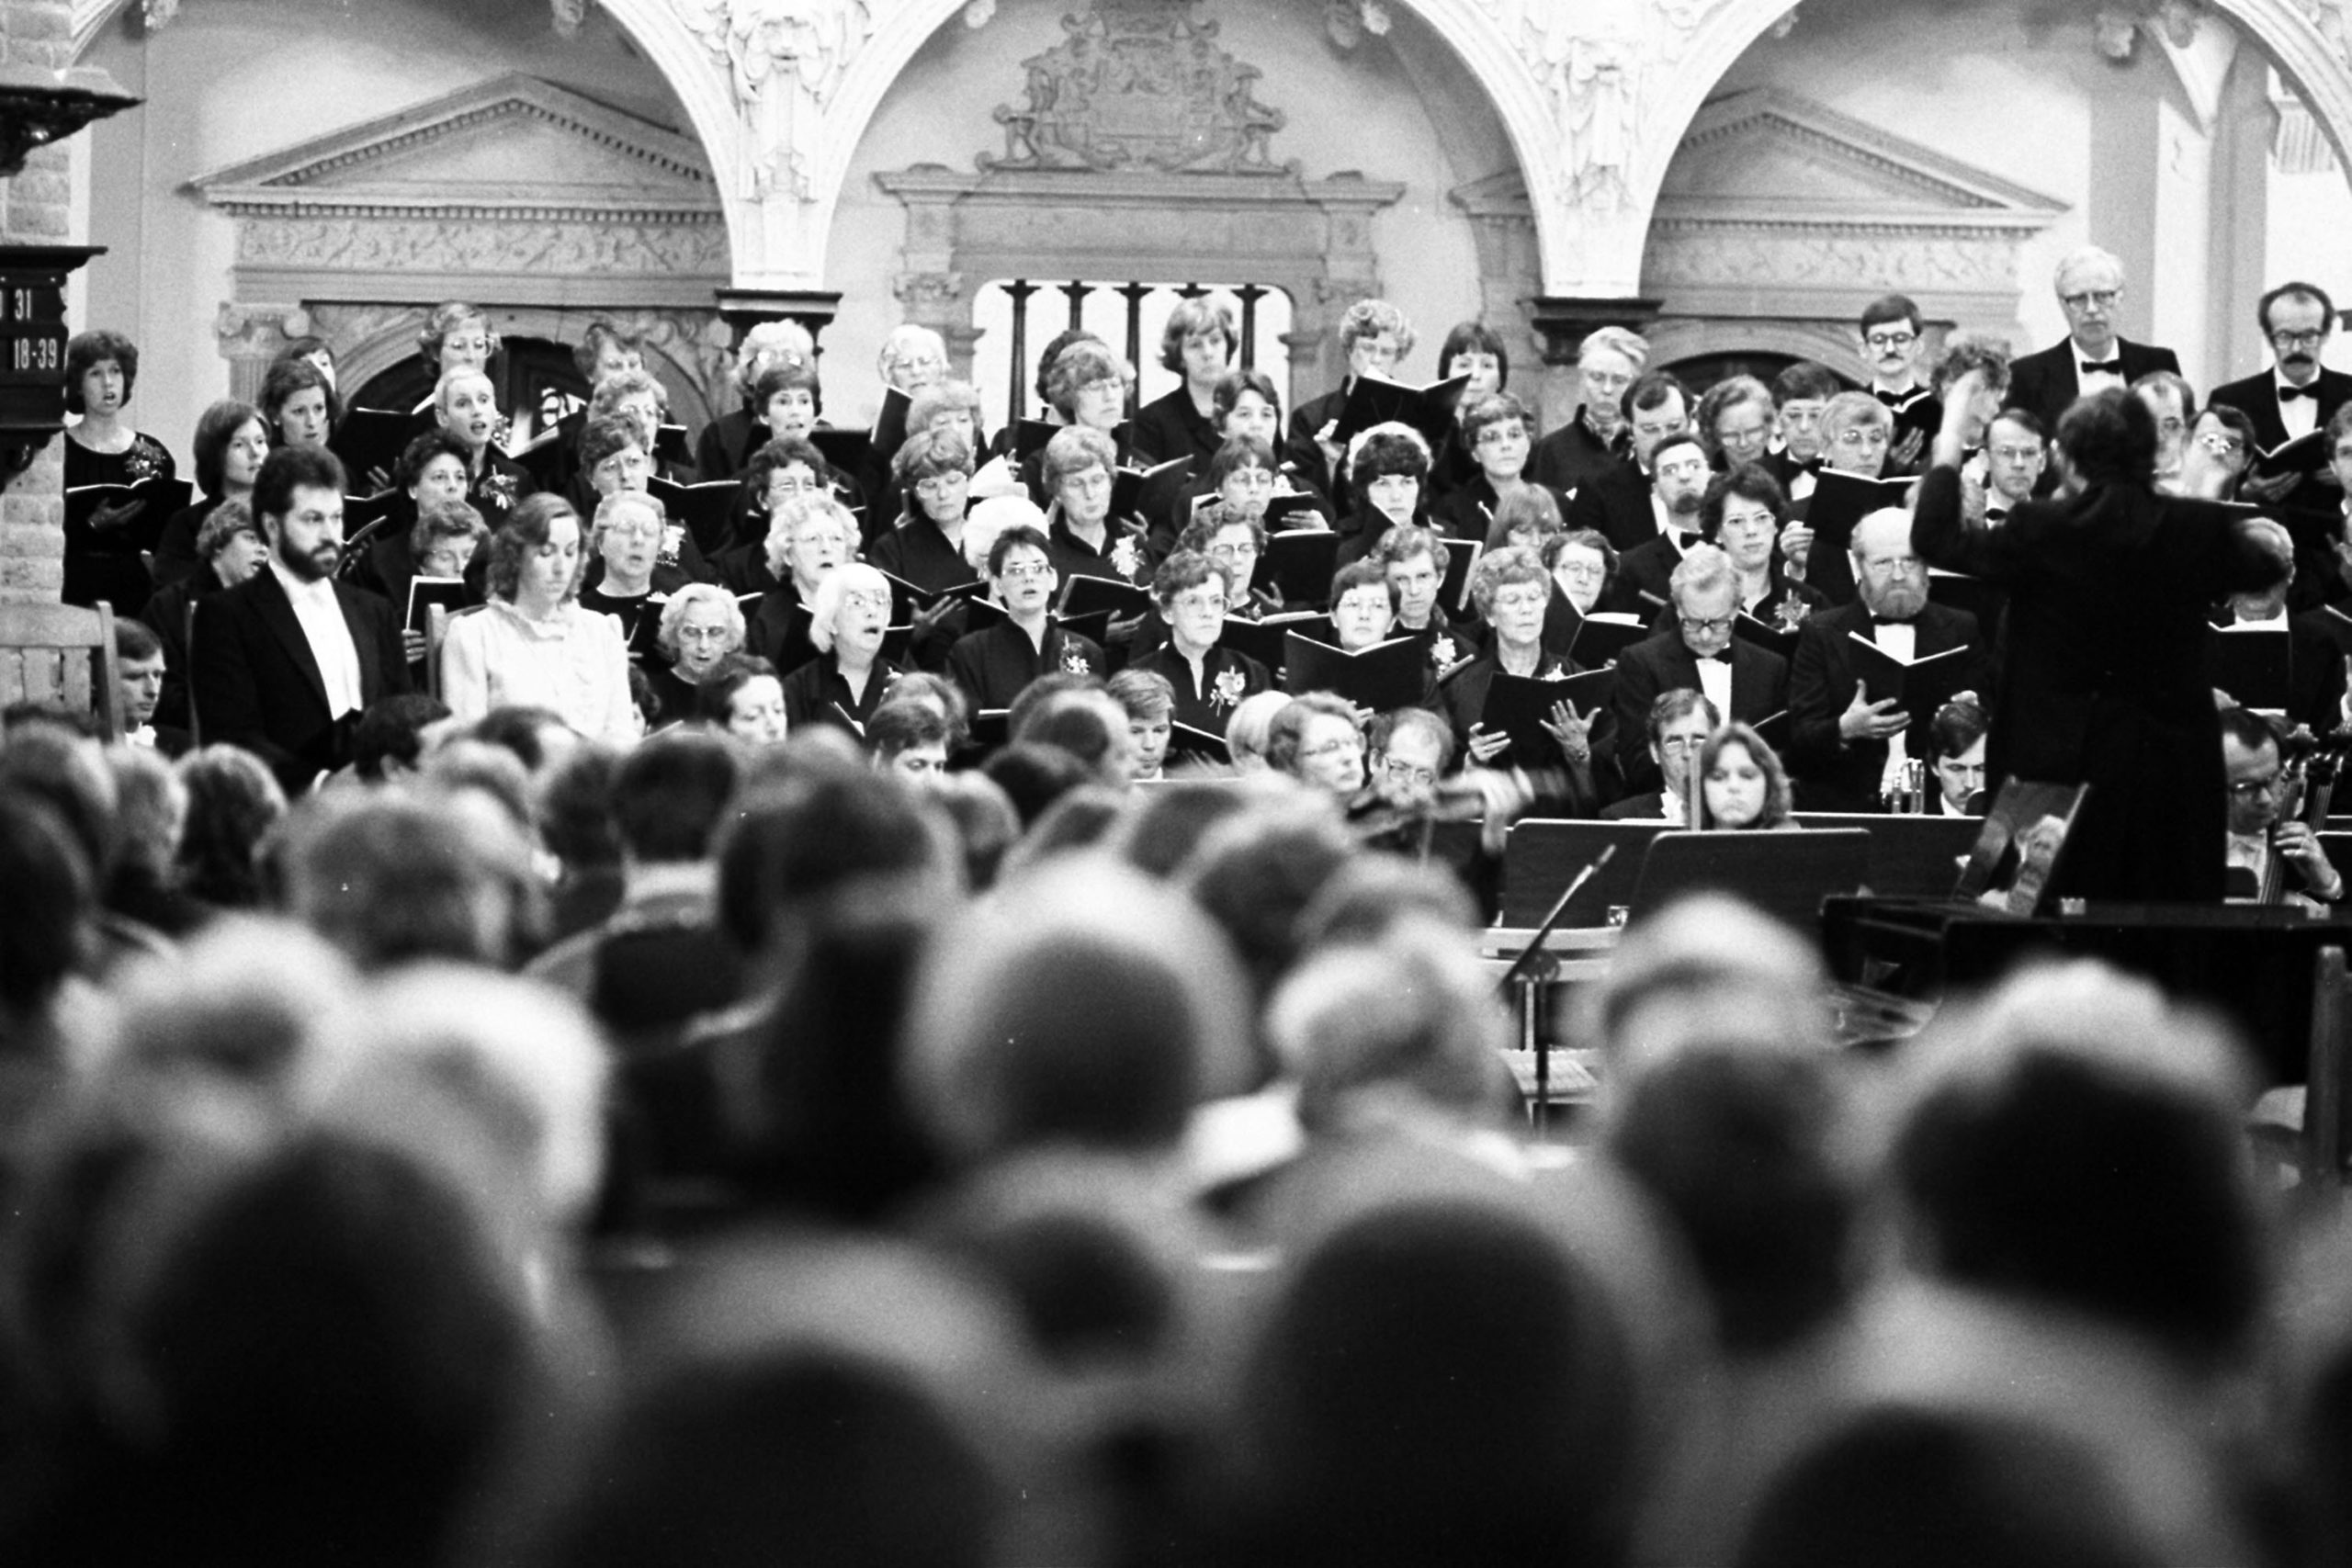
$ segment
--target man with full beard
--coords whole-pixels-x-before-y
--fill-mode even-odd
[[[348,762],[351,730],[362,710],[381,697],[411,689],[398,617],[383,598],[334,577],[342,554],[345,474],[340,461],[324,449],[287,446],[271,453],[257,477],[251,502],[268,547],[266,565],[243,583],[208,600],[199,613],[191,649],[195,706],[207,739],[242,746],[267,761],[289,797],[307,790],[319,775]]]

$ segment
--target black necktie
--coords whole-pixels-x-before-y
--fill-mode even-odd
[[[2281,405],[2301,399],[2316,400],[2318,393],[2315,386],[2304,387],[2280,385],[2278,390],[2278,399]]]
[[[2080,361],[2080,371],[2085,374],[2103,373],[2119,376],[2122,374],[2121,361],[2118,358],[2102,361]]]

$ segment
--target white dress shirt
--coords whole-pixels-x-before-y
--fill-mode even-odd
[[[1733,671],[1727,659],[1702,659],[1696,660],[1702,692],[1714,706],[1717,713],[1729,716],[1733,712],[1731,697]]]
[[[1906,662],[1913,660],[1917,653],[1917,627],[1909,623],[1874,624],[1872,630],[1873,641],[1885,652]],[[1907,735],[1906,731],[1895,734],[1888,740],[1888,754],[1880,783],[1883,796],[1899,788],[1907,757]]]
[[[2087,397],[2096,392],[2110,389],[2127,389],[2128,383],[2120,372],[2089,370],[2086,368],[2090,359],[2069,339],[2077,373],[2078,396]],[[2120,361],[2120,342],[2118,338],[2108,357]]]
[[[2288,439],[2292,439],[2311,433],[2318,428],[2319,410],[2317,393],[2319,378],[2315,375],[2309,389],[2311,396],[2300,394],[2291,400],[2282,398],[2278,401],[2279,416]],[[2274,389],[2282,391],[2290,388],[2291,384],[2274,367]]]
[[[322,676],[331,717],[339,718],[366,705],[359,658],[331,578],[307,581],[292,574],[274,554],[266,563],[287,595]]]

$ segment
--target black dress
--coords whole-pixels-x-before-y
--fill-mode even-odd
[[[137,616],[153,590],[153,580],[141,555],[155,548],[168,517],[155,514],[152,503],[120,527],[101,531],[75,520],[74,508],[68,506],[64,533],[63,602],[85,606],[107,600],[118,615]],[[150,478],[176,479],[176,462],[161,442],[143,433],[135,433],[133,442],[121,453],[96,453],[68,436],[64,443],[64,486],[68,491],[92,485],[130,485]]]
[[[2090,898],[2219,901],[2224,889],[2227,797],[2216,712],[2204,669],[2207,606],[2218,596],[2267,590],[2282,573],[2237,517],[2221,504],[2158,496],[2146,489],[2115,484],[2018,506],[1998,528],[1986,529],[1963,518],[1958,472],[1939,465],[1921,482],[1912,541],[1923,561],[1997,582],[2008,591],[2005,641],[1987,743],[1987,779],[2091,785],[2049,893]]]

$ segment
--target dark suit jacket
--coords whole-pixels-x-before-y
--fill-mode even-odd
[[[1605,445],[1583,423],[1581,405],[1568,422],[1534,443],[1525,477],[1563,491],[1574,491],[1621,460],[1625,445],[1622,428],[1619,441]]]
[[[2005,406],[2028,409],[2042,421],[2047,431],[2054,437],[2059,418],[2080,395],[2071,337],[2052,347],[2014,359],[2011,366],[2011,381]],[[2169,348],[2134,344],[2119,338],[2115,355],[2120,362],[2122,378],[2127,384],[2156,370],[2180,371],[2177,355]]]
[[[192,651],[192,691],[206,741],[235,744],[255,753],[271,767],[289,796],[305,791],[316,777],[349,761],[348,728],[329,712],[324,681],[289,601],[272,570],[266,566],[245,583],[206,599]],[[339,581],[333,587],[351,635],[360,668],[363,705],[412,690],[397,618],[387,600]]]
[[[2267,369],[2260,374],[2212,389],[2207,402],[2238,408],[2252,419],[2257,442],[2267,450],[2287,440],[2287,433],[2279,412],[2275,371]],[[2324,430],[2332,415],[2352,398],[2352,375],[2324,368],[2315,385],[2318,395],[2316,428]],[[2340,504],[2340,492],[2325,491],[2327,509],[2334,510]]]
[[[2352,632],[2340,619],[2323,609],[2291,614],[2289,622],[2289,690],[2287,717],[2289,725],[2308,725],[2315,735],[2324,736],[2343,723],[2340,709],[2346,688],[2346,653],[2337,637],[2337,628]],[[2218,630],[2209,635],[2215,644],[2222,634]],[[2220,690],[2225,684],[2216,677],[2211,682]]]
[[[2049,892],[2054,897],[2217,901],[2222,894],[2226,799],[2218,727],[2205,670],[2206,608],[2216,596],[2271,587],[2280,569],[2223,506],[2107,485],[2071,498],[2020,504],[1996,530],[1972,526],[1962,516],[1958,472],[1939,466],[1923,479],[1914,523],[1914,547],[1928,564],[1987,579],[2007,590],[2003,652],[1987,743],[1987,779],[1994,785],[2007,778],[2092,786]]]
[[[1647,618],[1658,612],[1661,605],[1670,604],[1670,577],[1684,557],[1666,535],[1653,533],[1650,538],[1623,552],[1611,587],[1631,603],[1631,613]]]
[[[1102,649],[1090,639],[1050,625],[1041,649],[1031,642],[1028,635],[1009,620],[959,638],[948,654],[949,674],[980,709],[1008,709],[1019,694],[1042,674],[1063,670],[1102,677],[1109,671]]]
[[[1657,791],[1661,775],[1646,744],[1649,710],[1658,694],[1675,689],[1701,690],[1697,661],[1675,626],[1625,650],[1617,662],[1618,680],[1614,703],[1618,760],[1628,794]],[[1788,706],[1788,663],[1778,655],[1735,637],[1731,645],[1732,705],[1726,718],[1754,725]]]
[[[1199,413],[1187,389],[1182,385],[1137,411],[1133,423],[1132,443],[1137,459],[1148,467],[1190,455],[1194,458],[1195,471],[1204,475],[1223,439],[1215,423]]]
[[[1871,615],[1860,601],[1810,616],[1801,632],[1792,663],[1789,697],[1791,722],[1788,766],[1796,788],[1799,810],[1867,812],[1882,809],[1879,784],[1886,766],[1888,744],[1878,739],[1840,740],[1838,719],[1851,703],[1860,679],[1854,669],[1850,634],[1870,635]],[[1916,618],[1916,654],[1923,656],[1959,647],[1982,647],[1981,632],[1973,615],[1929,603]],[[1907,755],[1924,761],[1928,755],[1928,729],[1934,715],[1914,713],[1906,740]],[[1982,671],[1968,682],[1983,693]]]
[[[1589,528],[1600,532],[1619,551],[1629,551],[1658,535],[1649,479],[1631,459],[1620,459],[1611,468],[1589,479],[1579,488],[1564,517],[1568,531]]]

